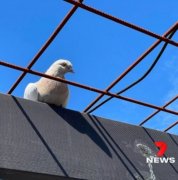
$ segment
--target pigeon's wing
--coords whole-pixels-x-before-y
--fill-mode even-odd
[[[29,83],[25,89],[24,96],[25,99],[33,100],[34,101],[38,101],[38,94],[39,96],[38,90],[35,83]]]
[[[65,108],[67,105],[69,99],[70,93],[69,89],[68,91],[68,94],[66,99],[65,100],[62,104],[63,105],[61,106]]]

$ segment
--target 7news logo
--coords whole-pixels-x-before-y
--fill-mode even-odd
[[[163,157],[163,156],[165,153],[167,149],[167,145],[166,143],[161,141],[158,141],[154,143],[156,147],[157,146],[159,149],[159,150],[156,155],[158,156],[152,156],[146,157],[146,163],[175,163],[175,161],[176,161],[174,157]]]

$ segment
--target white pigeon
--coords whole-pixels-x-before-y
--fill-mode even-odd
[[[25,89],[24,96],[25,99],[29,99],[30,100],[43,102],[56,105],[59,106],[66,107],[68,100],[69,96],[69,92],[67,84],[53,80],[42,77],[40,80],[34,83],[29,83]],[[64,75],[68,72],[74,72],[72,66],[71,62],[67,60],[60,59],[60,60],[55,61],[49,68],[46,72],[45,74],[56,77],[59,77],[65,79]]]

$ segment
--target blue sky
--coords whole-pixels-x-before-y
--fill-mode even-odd
[[[32,69],[43,72],[56,60],[61,58],[68,59],[73,63],[75,74],[69,74],[65,77],[69,80],[95,87],[100,89],[104,89],[115,79],[145,51],[156,39],[108,20],[104,18],[90,13],[79,8],[67,24],[47,50],[39,59]],[[0,37],[1,41],[0,46],[0,59],[20,66],[26,67],[30,61],[67,13],[73,6],[61,0],[33,0],[29,1],[17,0],[12,1],[8,0],[1,2],[0,11]],[[160,0],[140,1],[134,1],[130,0],[126,1],[122,1],[114,0],[110,2],[105,0],[101,1],[96,1],[86,0],[85,4],[89,5],[113,15],[124,20],[142,27],[161,35],[177,21],[178,17],[177,10],[178,4],[178,0],[173,0],[167,4]],[[169,45],[156,67],[148,77],[141,83],[132,89],[122,95],[159,106],[163,105],[177,94],[178,90],[178,52],[175,46]],[[133,124],[137,124],[155,110],[116,99],[113,99],[102,107],[94,112],[93,114],[107,118]],[[118,84],[110,91],[115,93],[140,77],[151,64],[159,51],[163,44],[161,44],[141,63]],[[68,108],[80,111],[82,111],[98,94],[70,86],[71,96],[69,103]],[[144,125],[147,127],[163,130],[172,123],[178,120],[177,116],[166,113],[160,113]],[[0,66],[0,75],[1,79],[0,92],[5,94],[21,73],[17,71]],[[30,82],[34,82],[40,78],[33,75],[27,75],[13,93],[14,96],[22,97],[25,86]],[[168,107],[173,110],[178,110],[178,101]],[[178,127],[174,127],[170,132],[177,133]],[[178,36],[176,32],[173,39],[178,42]]]

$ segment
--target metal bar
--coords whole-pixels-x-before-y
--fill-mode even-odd
[[[113,87],[127,75],[134,67],[138,64],[152,51],[161,43],[161,40],[157,40],[153,45],[148,48],[146,52],[145,52],[131,65],[115,80],[105,89],[105,91],[109,91]],[[96,98],[85,108],[83,112],[86,112],[95,104],[105,95],[103,94],[101,94]],[[173,25],[163,36],[164,37],[168,36],[170,33],[176,29],[177,29],[177,23]]]
[[[164,132],[166,132],[178,124],[178,121],[177,121],[164,130]]]
[[[141,126],[146,123],[146,122],[152,118],[161,111],[158,110],[156,111],[143,120],[139,125],[140,126]],[[168,106],[176,100],[178,99],[178,96],[176,96],[168,102],[163,106],[162,107],[164,108]]]
[[[135,81],[133,82],[129,85],[119,91],[120,92],[118,92],[114,94],[120,95],[125,92],[132,88],[139,83],[141,83],[141,81],[143,81],[151,72],[154,68],[158,62],[160,58],[165,50],[168,44],[169,43],[164,43],[164,44],[159,53],[149,68],[144,74],[145,75],[143,75]],[[94,107],[89,110],[88,113],[91,113],[100,107],[104,104],[105,104],[112,99],[112,97],[108,97],[108,98],[99,103]],[[177,30],[174,30],[168,37],[170,40],[174,34],[175,34]]]
[[[74,5],[76,5],[81,8],[91,12],[95,14],[99,15],[106,18],[118,23],[119,23],[123,25],[136,30],[143,33],[153,37],[157,39],[159,39],[175,46],[178,46],[178,43],[174,41],[168,39],[157,34],[145,29],[135,25],[127,22],[115,17],[98,10],[91,7],[78,2],[73,0],[63,0]]]
[[[29,69],[31,69],[34,64],[36,63],[39,58],[44,52],[55,38],[57,35],[62,29],[74,13],[77,10],[78,6],[76,5],[72,7],[72,8],[64,18],[52,34],[49,38],[44,44],[42,47],[33,58],[30,62],[27,67]],[[27,73],[28,72],[23,72],[18,78],[14,84],[12,86],[8,92],[8,94],[11,94],[18,85],[20,83]]]
[[[133,99],[126,97],[125,97],[118,95],[105,91],[92,87],[81,84],[74,82],[66,80],[61,78],[50,76],[46,74],[31,70],[26,68],[22,68],[22,67],[11,64],[1,61],[0,60],[0,65],[1,65],[18,70],[23,71],[27,73],[33,74],[38,76],[43,77],[54,80],[69,84],[73,86],[74,86],[88,90],[98,93],[99,93],[113,97],[127,101],[144,106],[159,110],[176,115],[178,115],[178,112],[167,109],[157,106],[143,102]]]

